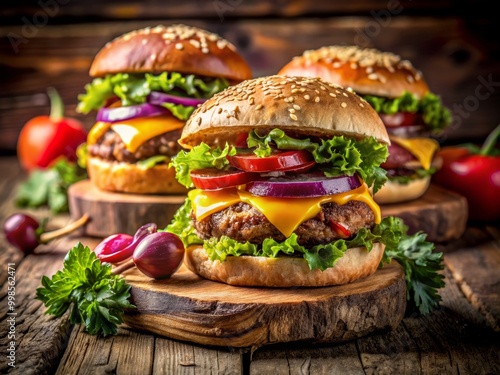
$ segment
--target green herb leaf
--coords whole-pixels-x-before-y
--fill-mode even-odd
[[[184,203],[176,212],[171,222],[165,229],[165,231],[178,235],[181,239],[185,247],[194,244],[200,244],[204,242],[196,235],[194,227],[191,226],[190,217],[191,209],[191,202],[189,198],[186,198]]]
[[[390,263],[394,258],[404,269],[407,287],[407,300],[414,304],[418,309],[420,313],[424,315],[430,312],[439,305],[440,297],[437,290],[444,286],[444,276],[438,272],[443,270],[444,266],[442,262],[443,254],[434,251],[434,243],[426,241],[426,234],[421,232],[411,235],[407,235],[407,228],[401,219],[392,217],[388,217],[379,225],[379,230],[386,231],[391,230],[397,235],[390,241],[386,241],[386,247],[381,264]],[[394,228],[400,228],[395,231]]]
[[[450,125],[451,121],[451,113],[442,103],[440,98],[432,93],[428,93],[420,100],[408,92],[404,92],[399,98],[390,98],[367,95],[362,97],[379,113],[386,114],[393,114],[399,112],[406,112],[415,113],[419,112],[422,116],[425,124],[435,131],[443,129]]]
[[[62,158],[49,168],[36,170],[31,172],[27,180],[19,186],[16,196],[15,201],[17,207],[21,207],[38,208],[44,206],[48,206],[53,213],[61,213],[69,211],[67,192],[70,185],[83,179],[87,178],[87,171],[74,163],[70,162]]]
[[[194,170],[206,168],[213,168],[222,169],[229,164],[227,156],[236,154],[236,149],[233,147],[226,144],[222,150],[218,147],[213,149],[203,142],[194,147],[188,152],[181,150],[177,155],[173,157],[169,165],[175,169],[178,182],[188,188],[194,187],[193,186],[190,175],[190,172]]]
[[[274,129],[264,136],[258,135],[254,130],[250,132],[247,141],[248,148],[255,147],[254,152],[257,156],[264,157],[271,155],[272,148],[292,150],[306,150],[310,152],[326,176],[333,177],[343,175],[351,175],[358,173],[368,186],[373,186],[373,191],[377,192],[387,180],[386,173],[380,166],[388,157],[388,147],[378,142],[374,137],[368,137],[360,141],[342,136],[336,136],[326,140],[324,138],[319,144],[306,139],[297,139],[287,136],[283,130]]]
[[[78,112],[86,114],[93,110],[97,110],[104,106],[107,100],[112,97],[117,96],[121,101],[122,106],[127,106],[141,104],[145,102],[148,95],[153,91],[159,91],[179,96],[201,98],[209,98],[229,86],[229,83],[224,78],[201,78],[194,75],[184,75],[174,72],[165,72],[158,75],[148,74],[136,74],[120,73],[113,75],[108,75],[102,78],[96,78],[90,83],[85,86],[86,93],[78,96],[79,102],[77,109]],[[195,107],[178,105],[165,106],[170,109],[175,116],[182,120],[186,120],[195,108]]]
[[[125,309],[136,307],[129,302],[130,294],[130,286],[126,284],[125,280],[119,276],[111,274],[111,265],[101,262],[89,248],[79,243],[69,251],[64,261],[64,266],[62,270],[58,271],[50,278],[43,276],[41,282],[43,287],[36,289],[36,298],[44,303],[47,308],[46,313],[57,317],[62,315],[71,307],[70,321],[74,324],[84,323],[87,332],[91,334],[101,334],[105,336],[117,333],[117,325],[122,323],[122,319]]]

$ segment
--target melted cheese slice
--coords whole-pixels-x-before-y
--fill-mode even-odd
[[[381,214],[379,206],[375,203],[365,183],[359,188],[340,194],[310,198],[286,198],[264,197],[255,196],[243,190],[231,189],[225,189],[217,191],[205,191],[198,189],[191,190],[188,195],[191,200],[193,210],[197,220],[201,220],[210,215],[241,201],[247,203],[261,212],[284,235],[288,237],[305,221],[314,217],[321,211],[321,204],[332,202],[341,205],[345,204],[352,200],[356,200],[364,202],[371,208],[375,215],[375,222],[380,224],[381,218]]]
[[[128,151],[135,152],[141,145],[154,137],[170,131],[182,128],[185,123],[171,115],[161,115],[163,116],[145,117],[137,118],[113,123],[101,122],[97,122],[90,131],[87,138],[88,144],[95,144],[104,134],[110,128],[116,132],[123,141]]]
[[[424,169],[429,169],[431,165],[435,153],[439,148],[439,144],[436,140],[428,138],[415,138],[407,139],[398,137],[390,136],[391,141],[406,149],[409,152],[418,160]]]

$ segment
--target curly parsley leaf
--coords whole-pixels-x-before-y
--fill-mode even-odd
[[[101,262],[89,248],[79,243],[70,250],[66,256],[63,269],[57,272],[50,278],[43,276],[41,282],[43,287],[36,289],[36,299],[42,301],[47,308],[46,313],[58,317],[71,308],[70,321],[74,324],[84,324],[87,332],[91,334],[101,334],[105,336],[117,333],[117,325],[122,323],[122,319],[125,309],[136,307],[129,302],[130,294],[130,286],[126,284],[125,280],[119,276],[111,274],[111,265]]]
[[[254,153],[260,157],[270,156],[273,148],[291,150],[306,150],[310,152],[326,176],[333,177],[343,175],[351,175],[358,173],[368,186],[372,186],[375,193],[387,180],[386,171],[379,166],[388,158],[388,148],[373,137],[357,140],[341,136],[336,136],[329,139],[322,139],[320,143],[313,142],[309,139],[297,139],[287,136],[282,129],[273,129],[268,134],[261,136],[254,130],[250,132],[247,141],[247,146],[254,149]]]
[[[390,263],[394,258],[404,269],[407,287],[407,300],[412,302],[418,309],[420,313],[424,315],[430,312],[439,305],[441,298],[438,293],[438,289],[444,287],[444,277],[439,271],[444,270],[443,259],[443,253],[433,251],[435,247],[433,243],[426,240],[426,234],[421,232],[411,235],[407,234],[407,228],[401,219],[392,217],[384,219],[379,228],[384,231],[393,230],[389,228],[399,228],[399,234],[391,241],[386,242],[386,247],[381,264]]]
[[[421,113],[424,121],[432,130],[440,130],[445,128],[450,125],[452,117],[450,112],[442,103],[440,98],[432,93],[428,93],[420,100],[408,92],[404,92],[399,98],[390,98],[367,95],[362,96],[378,113],[389,114],[393,114],[399,112]]]
[[[57,161],[54,165],[46,169],[35,170],[31,172],[27,180],[19,186],[15,199],[16,206],[23,208],[27,207],[32,208],[38,208],[44,206],[48,206],[53,213],[63,213],[69,211],[67,192],[70,185],[79,181],[87,178],[87,174],[86,170],[75,163],[70,162],[62,158]]]

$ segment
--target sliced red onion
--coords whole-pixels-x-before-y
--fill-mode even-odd
[[[204,103],[207,99],[184,97],[153,91],[148,95],[147,100],[150,104],[160,105],[164,103],[168,103],[179,104],[185,106],[193,106],[195,107],[200,104]]]
[[[98,112],[96,117],[98,121],[109,122],[114,122],[132,119],[142,117],[164,115],[171,112],[166,108],[148,103],[144,103],[137,105],[120,107],[112,108],[101,108]]]
[[[337,194],[355,189],[361,186],[360,179],[356,176],[347,176],[333,177],[319,176],[315,173],[313,174],[305,174],[301,176],[291,176],[272,178],[265,180],[259,180],[249,183],[246,190],[252,194],[258,196],[266,196],[288,198],[301,198],[316,197]]]

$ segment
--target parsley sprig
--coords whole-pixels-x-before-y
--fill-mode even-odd
[[[64,261],[64,267],[50,278],[43,276],[41,280],[43,287],[36,290],[36,298],[42,301],[48,309],[46,313],[59,317],[71,307],[70,322],[74,324],[84,324],[88,333],[93,334],[101,334],[105,336],[117,333],[117,325],[122,323],[122,316],[125,310],[136,307],[129,302],[130,294],[130,287],[121,276],[111,274],[111,265],[101,262],[89,248],[79,243],[69,251]]]

